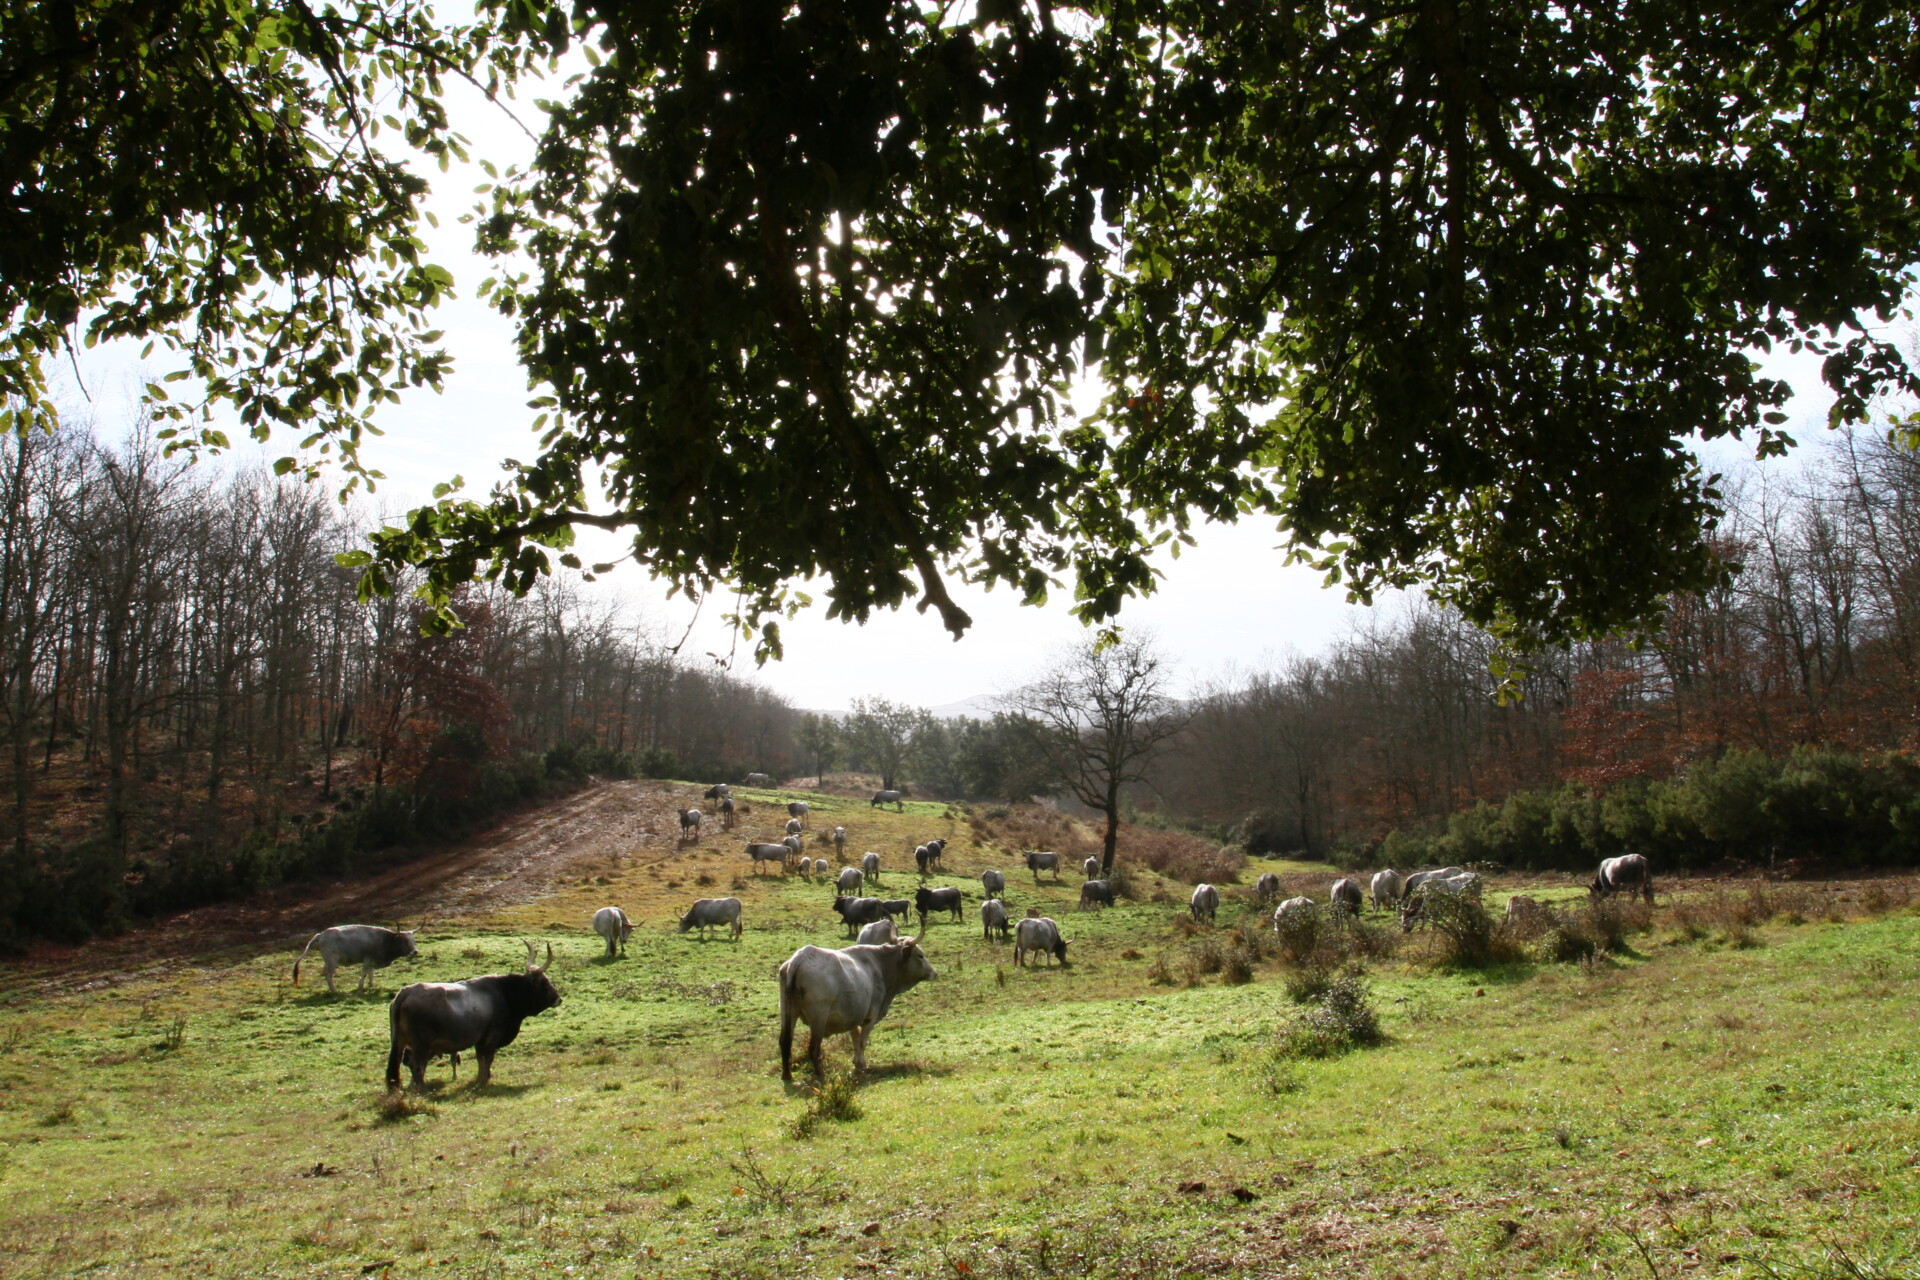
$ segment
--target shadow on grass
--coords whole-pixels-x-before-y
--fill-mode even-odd
[[[916,1060],[910,1060],[877,1066],[870,1066],[856,1078],[859,1083],[868,1084],[887,1080],[909,1078],[944,1078],[954,1074],[955,1069],[952,1065],[943,1063],[927,1063]]]

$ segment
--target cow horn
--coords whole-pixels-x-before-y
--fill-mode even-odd
[[[527,960],[527,971],[532,972],[535,968],[535,961],[537,953],[535,945],[531,940],[522,939],[523,943],[527,950],[528,955]]]
[[[550,941],[546,943],[546,960],[534,971],[544,974],[550,966],[552,959],[552,949]]]

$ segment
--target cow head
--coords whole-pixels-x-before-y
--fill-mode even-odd
[[[905,985],[910,986],[921,981],[937,978],[937,973],[928,960],[924,952],[917,944],[917,938],[909,936],[901,938],[889,945],[895,950],[900,966],[900,973]]]
[[[397,956],[413,956],[418,954],[418,950],[414,931],[400,931],[396,934],[399,948]]]

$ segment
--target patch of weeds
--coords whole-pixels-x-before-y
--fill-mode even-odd
[[[1256,956],[1237,942],[1227,948],[1220,967],[1223,983],[1230,985],[1243,985],[1253,980]]]
[[[831,1174],[817,1165],[806,1170],[776,1174],[763,1165],[751,1144],[742,1144],[740,1159],[728,1161],[728,1168],[741,1180],[735,1194],[747,1197],[748,1208],[770,1207],[785,1212],[816,1206],[824,1201],[839,1198],[830,1192]]]
[[[400,1123],[420,1115],[431,1116],[437,1114],[437,1108],[425,1098],[402,1089],[389,1091],[383,1094],[376,1106],[376,1120],[382,1124]]]
[[[1286,1056],[1277,1046],[1267,1053],[1261,1065],[1260,1082],[1263,1089],[1271,1095],[1283,1096],[1301,1091],[1305,1086],[1305,1082],[1294,1060]]]
[[[189,1020],[185,1014],[175,1015],[164,1031],[162,1040],[153,1045],[156,1050],[177,1051],[184,1044]]]
[[[1379,1044],[1383,1038],[1368,984],[1358,975],[1346,975],[1331,982],[1314,1006],[1300,1011],[1280,1030],[1275,1052],[1289,1059],[1322,1058],[1337,1056],[1356,1048]]]
[[[1534,943],[1535,953],[1543,960],[1555,963],[1580,963],[1625,950],[1628,937],[1651,929],[1651,911],[1642,903],[1604,900],[1563,910],[1543,907],[1541,915],[1544,925]]]
[[[488,955],[487,951],[479,946],[468,946],[460,951],[460,956],[464,959],[477,962],[487,959]]]
[[[77,1124],[81,1118],[82,1101],[78,1099],[65,1099],[58,1103],[41,1119],[40,1124],[44,1127],[56,1127]]]
[[[1191,986],[1197,985],[1204,977],[1221,971],[1226,959],[1226,950],[1214,936],[1197,938],[1189,943],[1183,956],[1181,967],[1181,975],[1186,985]]]
[[[704,887],[713,885],[715,881],[714,877],[710,874],[706,872],[702,872],[695,877],[695,884]]]
[[[1176,982],[1169,954],[1163,951],[1149,966],[1146,972],[1146,977],[1151,984],[1158,986],[1173,986]]]
[[[1480,903],[1465,895],[1422,891],[1420,917],[1434,938],[1433,961],[1442,968],[1483,968],[1524,960],[1524,949],[1516,936],[1502,928]]]
[[[1307,963],[1288,971],[1283,980],[1284,988],[1290,1000],[1297,1004],[1304,1004],[1321,999],[1335,980],[1335,971],[1326,965],[1315,963]]]
[[[852,1074],[846,1070],[830,1069],[817,1085],[808,1087],[810,1096],[806,1109],[794,1123],[793,1136],[799,1139],[810,1138],[824,1122],[845,1123],[860,1119],[864,1113],[858,1102]]]

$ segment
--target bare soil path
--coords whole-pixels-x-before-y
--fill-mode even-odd
[[[41,945],[21,957],[0,961],[0,1002],[8,1003],[147,977],[184,965],[219,965],[224,952],[230,961],[296,941],[333,924],[356,922],[409,926],[483,914],[538,897],[559,880],[622,856],[644,862],[672,855],[678,835],[678,806],[698,803],[695,788],[645,780],[593,782],[561,800],[514,815],[456,845],[419,854],[356,878],[296,884],[241,900],[210,905],[141,924],[123,934],[74,946]]]

